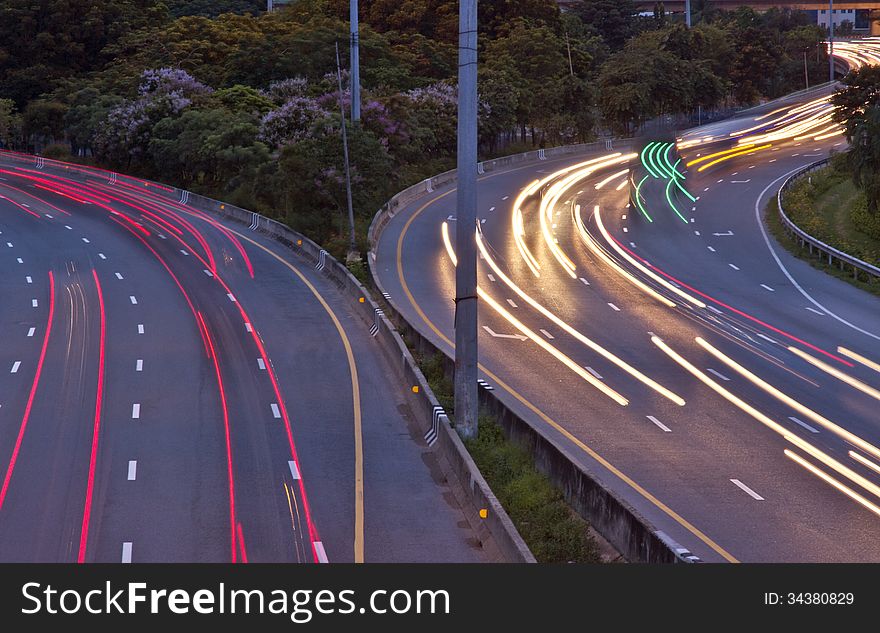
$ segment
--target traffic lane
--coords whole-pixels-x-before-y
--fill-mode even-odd
[[[240,296],[248,304],[268,349],[289,349],[291,353],[272,358],[286,393],[298,394],[293,399],[299,403],[300,428],[315,464],[338,462],[320,482],[329,491],[314,498],[315,511],[334,495],[354,502],[354,465],[341,456],[353,456],[355,432],[351,407],[351,378],[346,364],[337,361],[345,355],[338,333],[323,313],[319,302],[296,276],[263,248],[295,266],[320,292],[348,336],[356,364],[361,397],[362,429],[364,460],[365,561],[477,562],[484,556],[474,545],[476,541],[444,479],[437,472],[432,451],[426,447],[415,423],[405,385],[400,385],[361,318],[323,276],[268,238],[259,234],[248,235],[240,225],[229,223],[229,230],[240,231],[256,273],[253,281],[241,284]],[[321,531],[331,560],[346,560],[351,554],[353,522],[337,521]],[[296,376],[304,371],[326,376],[326,386],[318,391]],[[325,516],[339,516],[339,501],[323,510]],[[302,320],[301,314],[315,314],[315,320]],[[337,410],[327,410],[327,402],[335,403]],[[252,239],[264,248],[253,246]]]

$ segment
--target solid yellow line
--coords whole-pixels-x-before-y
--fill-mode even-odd
[[[565,437],[632,488],[729,562],[735,563],[739,561],[707,535],[634,481],[534,405],[480,363],[479,368],[496,383]],[[402,249],[405,236],[413,221],[428,207],[456,190],[452,189],[423,204],[404,225],[397,243],[397,268],[399,280],[407,298],[419,316],[430,328],[438,336],[454,350],[454,343],[437,328],[418,305],[406,282],[402,264]]]
[[[289,268],[308,288],[316,298],[330,317],[333,322],[342,341],[346,353],[351,379],[352,389],[354,424],[355,460],[355,514],[354,537],[354,563],[364,563],[364,491],[362,423],[359,381],[356,364],[352,348],[348,337],[335,313],[311,282],[294,266],[270,249],[247,236],[234,230],[230,229],[233,233],[262,250]]]

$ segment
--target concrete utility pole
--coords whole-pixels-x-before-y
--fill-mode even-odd
[[[476,244],[475,239],[477,194],[476,190],[477,170],[477,0],[460,0],[459,25],[459,62],[458,81],[457,208],[456,237],[457,263],[456,273],[455,354],[454,398],[456,427],[462,438],[476,437],[478,426],[477,359],[477,317],[478,313]]]
[[[356,249],[355,226],[352,199],[349,158],[345,120],[343,96],[343,86],[341,76],[341,71],[338,42],[335,44],[336,52],[337,74],[339,94],[339,103],[341,118],[341,127],[344,157],[344,165],[349,222],[350,236],[349,250],[347,260],[360,259]]]
[[[359,40],[358,7],[358,0],[350,0],[350,46],[351,68],[351,85],[352,107],[351,117],[352,121],[356,124],[361,120],[360,104],[360,85],[359,62]]]
[[[686,26],[690,29],[692,25],[691,10],[691,0],[685,0],[685,8]]]
[[[834,33],[833,0],[829,0],[829,68],[830,76],[829,80],[833,82],[835,78],[833,53],[834,49]]]

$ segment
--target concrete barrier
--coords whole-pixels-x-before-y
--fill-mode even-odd
[[[50,171],[64,177],[84,181],[97,180],[106,184],[124,184],[144,188],[167,197],[169,202],[186,205],[210,214],[233,220],[253,231],[267,235],[286,246],[300,258],[313,265],[317,271],[335,284],[342,294],[348,298],[376,341],[379,348],[391,365],[413,404],[416,417],[424,432],[434,431],[436,436],[432,442],[438,461],[468,520],[482,542],[494,544],[503,559],[510,562],[534,563],[535,559],[502,506],[493,493],[458,436],[448,424],[440,424],[438,413],[442,408],[399,333],[367,290],[346,267],[309,238],[272,219],[242,208],[183,190],[169,188],[159,184],[114,173],[37,157],[0,152],[0,157],[32,164],[41,171]],[[417,197],[418,187],[405,195]],[[445,181],[438,176],[438,186]]]
[[[522,418],[506,405],[495,390],[479,389],[481,407],[495,418],[503,429],[506,437],[530,453],[538,470],[547,476],[562,492],[566,501],[629,561],[654,563],[699,562],[698,558],[657,529],[624,499],[604,485],[599,475],[589,470],[571,455],[572,447],[545,435],[528,420]],[[369,230],[371,252],[369,258],[373,280],[383,297],[386,313],[420,354],[441,354],[445,362],[444,368],[448,377],[453,375],[453,360],[413,326],[405,320],[384,291],[375,266],[375,248],[383,229],[402,207],[444,185],[455,184],[455,171],[425,181],[400,193],[387,202],[375,215]],[[599,143],[535,151],[482,163],[481,174],[532,161],[540,161],[563,156],[588,156],[602,152],[628,150],[636,147],[637,141],[625,140],[611,144]]]

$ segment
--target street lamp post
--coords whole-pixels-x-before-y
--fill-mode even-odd
[[[359,259],[356,247],[355,227],[352,198],[349,157],[345,119],[343,93],[343,86],[341,76],[341,71],[338,41],[335,46],[336,53],[337,75],[339,95],[339,103],[341,119],[341,128],[343,147],[343,153],[349,227],[349,250],[347,258],[348,261]]]
[[[685,9],[686,25],[689,29],[692,25],[691,8],[691,0],[685,0]]]
[[[476,437],[478,425],[477,363],[477,315],[478,311],[475,238],[477,194],[476,190],[477,168],[477,0],[460,0],[459,25],[458,114],[456,230],[457,265],[456,271],[455,318],[455,357],[454,398],[456,427],[462,438]]]
[[[351,67],[351,96],[352,100],[351,109],[351,118],[353,123],[357,124],[361,118],[359,60],[359,35],[358,12],[358,0],[350,0],[350,45]]]
[[[829,75],[829,81],[833,82],[835,77],[834,68],[834,60],[833,56],[834,46],[834,33],[833,0],[829,0]]]

